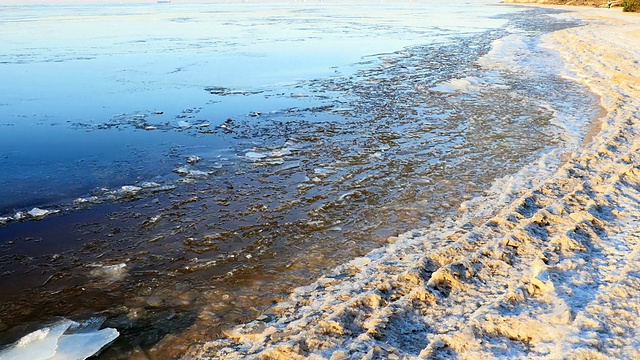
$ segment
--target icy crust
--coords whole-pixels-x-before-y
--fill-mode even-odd
[[[582,152],[574,155],[553,175],[475,226],[467,221],[473,217],[470,213],[457,220],[402,235],[392,244],[342,266],[309,286],[296,289],[288,299],[257,320],[227,331],[223,339],[205,344],[184,358],[214,359],[293,359],[528,358],[623,359],[640,358],[640,335],[636,320],[640,317],[640,140],[640,106],[634,99],[640,98],[640,81],[638,77],[639,49],[640,18],[606,13],[618,19],[592,20],[588,26],[559,31],[549,38],[578,76],[601,98],[601,104],[606,111],[602,130]],[[598,9],[579,10],[585,18],[603,13]]]
[[[460,211],[473,213],[472,217],[484,219],[492,216],[503,206],[523,194],[527,190],[537,186],[558,171],[567,153],[575,152],[579,149],[586,134],[587,124],[593,120],[581,114],[576,114],[575,108],[566,105],[563,100],[554,98],[551,103],[542,102],[538,105],[553,114],[551,122],[556,128],[557,134],[563,141],[560,146],[551,147],[540,155],[537,161],[526,165],[515,174],[506,176],[493,182],[492,186],[483,196],[474,198],[461,204]],[[547,35],[537,36],[535,32],[528,32],[513,28],[514,33],[493,42],[491,50],[478,60],[479,65],[486,69],[489,74],[503,70],[510,72],[523,72],[537,76],[543,76],[549,73],[555,73],[574,80],[576,75],[564,67],[559,53],[543,42],[548,41]],[[491,78],[464,77],[450,80],[433,88],[433,91],[466,93],[483,91],[488,88],[498,88],[509,90],[508,86],[503,85]],[[543,16],[551,16],[554,14],[546,14]]]

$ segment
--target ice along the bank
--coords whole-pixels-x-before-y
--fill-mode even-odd
[[[530,357],[582,359],[587,358],[636,358],[640,356],[637,325],[640,282],[640,181],[639,154],[640,108],[632,99],[639,97],[640,81],[638,74],[640,18],[606,10],[584,8],[570,15],[588,19],[589,25],[555,32],[546,38],[547,43],[561,53],[575,79],[585,83],[598,96],[606,113],[601,120],[601,131],[583,148],[575,149],[561,168],[541,181],[528,186],[512,201],[508,201],[491,216],[481,212],[477,219],[473,210],[459,220],[404,234],[393,244],[350,262],[308,286],[296,289],[290,298],[275,307],[276,316],[249,323],[229,331],[224,339],[208,343],[193,357],[202,359],[220,356],[227,358],[347,359],[352,358],[517,358]]]

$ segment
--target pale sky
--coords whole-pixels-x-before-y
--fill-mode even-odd
[[[145,3],[152,4],[157,3],[157,0],[0,0],[0,6],[13,5],[70,5],[93,4],[116,4],[120,3],[125,4],[134,4]],[[171,0],[172,3],[213,3],[236,2],[296,2],[296,1],[300,2],[304,1],[309,2],[318,2],[323,0]],[[356,2],[363,1],[368,1],[366,0],[355,0]],[[383,0],[386,1],[398,1],[396,0]],[[412,0],[400,0],[403,1],[414,1]],[[373,0],[376,1],[383,1],[381,0]]]
[[[36,4],[55,5],[66,5],[89,4],[114,4],[121,3],[125,4],[140,3],[156,3],[156,0],[0,0],[0,6],[5,5],[32,5]],[[172,3],[188,3],[217,2],[223,2],[226,0],[172,0]]]

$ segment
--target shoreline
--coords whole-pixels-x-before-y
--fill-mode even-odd
[[[471,228],[458,220],[403,234],[393,243],[347,263],[308,286],[296,289],[288,299],[254,321],[227,331],[226,338],[198,345],[185,359],[234,358],[296,359],[401,358],[470,358],[489,357],[512,358],[533,357],[556,358],[640,358],[640,332],[635,325],[640,313],[640,122],[640,107],[632,102],[640,96],[640,80],[636,72],[640,62],[640,51],[633,46],[640,41],[640,15],[615,9],[579,8],[572,6],[549,6],[571,11],[568,15],[580,17],[588,21],[586,26],[562,30],[544,36],[545,42],[561,54],[568,68],[598,97],[606,115],[600,119],[601,130],[581,152],[572,154],[556,173],[500,209],[496,215]]]

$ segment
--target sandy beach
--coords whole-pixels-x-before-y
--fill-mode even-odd
[[[226,331],[226,338],[195,346],[185,359],[391,359],[434,358],[441,359],[524,358],[627,359],[640,358],[640,334],[637,326],[640,313],[640,149],[640,14],[622,13],[621,9],[569,8],[568,16],[584,18],[588,25],[555,32],[544,38],[546,44],[561,54],[576,80],[585,84],[600,99],[603,112],[588,142],[577,152],[563,155],[566,162],[542,181],[533,181],[509,197],[481,199],[464,203],[458,218],[388,240],[390,244],[340,267],[306,287],[297,288],[288,299],[250,323]]]

